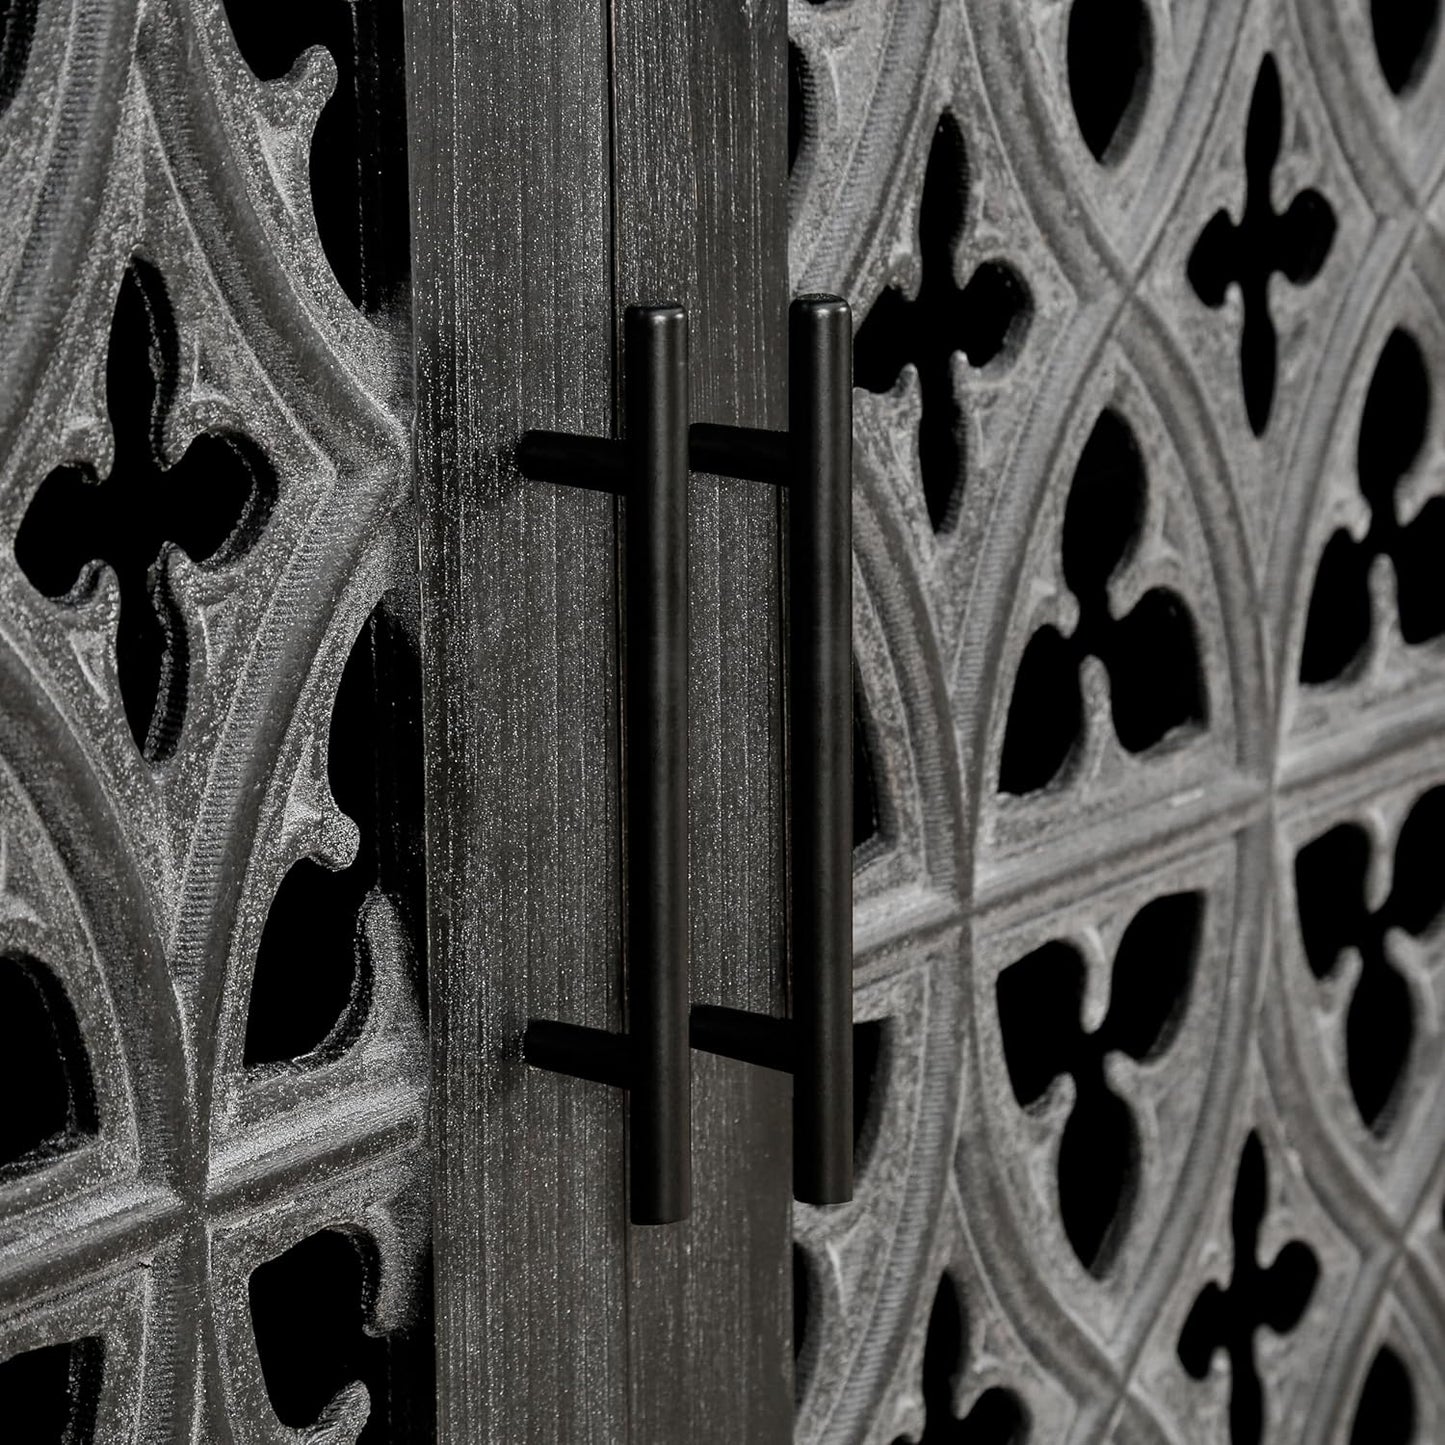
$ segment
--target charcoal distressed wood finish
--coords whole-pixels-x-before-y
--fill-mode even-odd
[[[619,0],[614,7],[615,263],[618,304],[663,294],[686,303],[691,319],[693,421],[783,429],[786,425],[786,20],[779,0]],[[783,1440],[791,1433],[789,1084],[785,1078],[711,1055],[694,1054],[694,1211],[687,1226],[631,1237],[629,1264],[636,1293],[633,1438]],[[693,479],[689,539],[692,577],[691,814],[693,1001],[782,1014],[784,956],[780,498],[771,486],[699,476]]]
[[[439,1365],[447,1380],[439,1417],[447,1439],[626,1439],[629,1408],[622,1108],[614,1090],[526,1067],[519,1046],[529,1017],[621,1029],[617,505],[606,495],[524,481],[512,462],[517,438],[531,426],[606,435],[613,421],[613,353],[606,30],[600,8],[575,1],[462,8],[440,0],[412,6],[409,19],[417,397],[417,475],[422,523],[423,625],[430,653],[427,700],[431,942],[438,1158],[445,1161],[436,1203]]]
[[[776,427],[785,424],[784,22],[780,4],[659,6],[628,3],[610,19],[594,4],[497,6],[485,11],[418,3],[411,13],[418,451],[429,684],[431,949],[436,960],[438,1325],[445,1427],[459,1439],[787,1439],[791,1426],[786,1083],[721,1059],[693,1063],[694,1206],[688,1223],[651,1229],[627,1225],[621,1096],[602,1086],[526,1068],[518,1044],[528,1017],[621,1029],[623,891],[618,570],[627,506],[601,494],[523,481],[511,453],[524,430],[550,428],[605,435],[622,420],[613,341],[626,305],[678,300],[689,309],[693,417]],[[694,477],[690,510],[692,997],[781,1013],[784,944],[778,503],[770,488]]]

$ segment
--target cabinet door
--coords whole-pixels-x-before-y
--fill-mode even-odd
[[[1445,70],[1436,5],[1017,0],[808,3],[793,3],[792,285],[846,294],[855,310],[855,644],[875,822],[855,875],[856,1014],[880,1045],[863,1124],[857,1201],[825,1216],[800,1210],[799,1441],[1362,1441],[1442,1438],[1442,1137],[1439,990],[1445,693],[1439,637],[1445,286],[1438,225]]]
[[[523,431],[544,427],[608,437],[619,422],[621,311],[630,304],[681,301],[691,320],[690,406],[694,420],[780,427],[786,422],[786,39],[780,3],[550,3],[472,7],[417,2],[410,12],[418,412],[417,465],[427,659],[429,863],[437,1163],[436,1240],[442,1432],[450,1439],[784,1441],[792,1431],[789,1094],[786,1078],[700,1054],[692,1062],[693,1209],[686,1223],[629,1224],[623,1092],[527,1066],[520,1041],[530,1018],[622,1030],[625,896],[622,583],[627,504],[601,492],[523,480],[512,454]],[[693,1000],[782,1014],[785,946],[779,499],[770,487],[694,476],[689,510],[691,979]]]
[[[27,1441],[219,1443],[432,1438],[427,1117],[430,1070],[424,1015],[420,654],[409,460],[408,222],[400,13],[370,1],[334,9],[197,0],[16,0],[0,12],[0,753],[0,1434]]]

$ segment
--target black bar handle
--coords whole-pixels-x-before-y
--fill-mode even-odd
[[[625,437],[630,468],[626,508],[626,610],[627,906],[628,1026],[635,1046],[630,1104],[631,1206],[635,1223],[662,1223],[684,1219],[690,1209],[690,1122],[688,840],[688,357],[686,312],[678,305],[628,308],[625,320]]]
[[[624,441],[533,431],[521,440],[516,457],[525,476],[625,494],[626,702],[627,1035],[534,1019],[523,1037],[524,1056],[536,1066],[629,1089],[630,1212],[634,1224],[682,1221],[690,1212],[691,1176],[689,1012],[689,927],[687,886],[688,386],[687,317],[681,305],[629,307],[624,318]]]
[[[792,1016],[788,1021],[730,1008],[700,1006],[691,1013],[692,1046],[794,1075],[793,1118],[794,1195],[800,1201],[822,1205],[847,1202],[853,1191],[852,1104],[852,713],[851,582],[852,316],[847,301],[832,295],[805,295],[794,300],[789,312],[789,424],[787,433],[709,424],[693,425],[689,436],[693,469],[787,487],[788,496],[788,722]]]
[[[789,318],[788,630],[791,943],[794,1041],[794,1194],[815,1205],[843,1202],[852,1198],[852,647],[851,643],[852,331],[851,309],[841,297],[809,295],[794,301]]]

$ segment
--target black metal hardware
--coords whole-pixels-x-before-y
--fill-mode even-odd
[[[518,464],[528,478],[618,493],[627,497],[628,1034],[574,1025],[534,1019],[524,1035],[524,1056],[538,1067],[630,1089],[632,1218],[641,1224],[685,1218],[689,1192],[690,1084],[686,1045],[794,1075],[794,1195],[813,1205],[844,1202],[852,1197],[852,1051],[851,310],[838,296],[816,295],[795,299],[789,315],[789,429],[786,433],[712,424],[686,425],[686,317],[680,306],[632,307],[626,315],[626,437],[623,441],[550,432],[528,432],[517,449]],[[782,1019],[725,1007],[699,1006],[687,1014],[686,786],[687,573],[686,501],[688,470],[785,486],[789,496],[789,791],[792,1018]]]
[[[792,1018],[786,1021],[733,1009],[700,1005],[691,1012],[692,1046],[794,1074],[794,1195],[814,1205],[844,1202],[852,1197],[852,804],[851,557],[852,325],[850,308],[840,297],[817,295],[795,299],[789,317],[789,431],[784,433],[700,424],[690,430],[690,458],[693,469],[787,486],[789,586],[789,773]]]
[[[626,499],[627,1034],[553,1021],[532,1020],[524,1033],[524,1055],[535,1066],[629,1090],[630,1208],[634,1224],[668,1223],[686,1218],[690,1207],[690,1058],[688,1046],[687,754],[688,592],[687,539],[688,440],[687,319],[683,307],[666,304],[629,308],[625,316],[625,427],[622,441],[545,432],[527,433],[517,448],[518,465],[528,478],[623,493]]]

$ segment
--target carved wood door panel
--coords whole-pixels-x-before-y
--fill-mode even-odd
[[[612,423],[614,314],[627,300],[680,296],[693,311],[695,415],[777,425],[786,280],[785,17],[779,1],[733,10],[640,6],[548,5],[514,14],[395,0],[9,0],[3,29],[4,323],[0,785],[0,1024],[11,1103],[0,1182],[0,1414],[47,1441],[785,1438],[791,1427],[787,1090],[758,1070],[700,1059],[694,1218],[666,1233],[627,1225],[621,1095],[527,1068],[517,1045],[529,1016],[620,1023],[619,521],[613,500],[523,484],[510,453],[526,425]],[[779,504],[771,490],[713,486],[692,508],[694,973],[697,999],[782,1011]],[[696,58],[650,80],[655,47]]]
[[[0,1406],[12,1439],[250,1441],[431,1438],[429,1235],[418,609],[410,489],[407,205],[402,74],[377,63],[401,38],[396,7],[15,0],[0,9],[0,169],[3,173],[0,548],[0,791],[0,1028],[7,1092],[0,1208]]]
[[[833,1212],[796,1211],[801,1441],[1431,1441],[1445,1435],[1442,1072],[1439,1007],[1445,694],[1441,688],[1442,349],[1445,68],[1438,6],[1342,0],[1086,0],[977,4],[791,0],[791,284],[845,294],[855,308],[855,644],[867,765],[855,894],[856,1016],[879,1031],[862,1126],[858,1200]]]
[[[0,1436],[45,1442],[519,1441],[1429,1442],[1445,1438],[1445,1121],[1440,995],[1445,807],[1445,405],[1445,56],[1438,0],[514,0],[0,0],[0,1079]],[[531,1017],[624,1027],[625,501],[522,479],[512,449],[527,427],[614,432],[625,378],[615,335],[627,304],[678,299],[691,314],[693,419],[777,428],[786,416],[783,309],[796,291],[839,292],[854,307],[855,1202],[790,1208],[787,1081],[701,1053],[693,1058],[694,1217],[659,1229],[629,1225],[621,1091],[528,1068],[520,1040]],[[763,486],[694,476],[689,510],[693,1001],[785,1011],[785,503]]]

